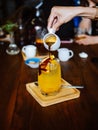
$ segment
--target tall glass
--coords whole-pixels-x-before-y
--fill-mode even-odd
[[[61,70],[59,62],[59,60],[54,58],[54,56],[50,56],[50,58],[48,58],[41,62],[39,67],[38,82],[39,87],[42,94],[47,95],[53,95],[57,93],[60,89],[61,85]]]

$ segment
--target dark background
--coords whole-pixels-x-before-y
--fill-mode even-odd
[[[27,6],[33,9],[39,2],[41,0],[0,0],[0,25],[4,23],[5,20],[6,22],[6,18],[7,19],[19,8],[25,5],[26,6]],[[73,0],[44,0],[43,5],[41,8],[43,10],[44,16],[44,17],[47,23],[47,19],[50,13],[51,8],[55,5],[66,6],[72,6],[74,5]],[[71,21],[61,26],[59,31],[57,32],[56,33],[61,37],[59,38],[66,39],[70,39],[68,38],[73,37],[74,33],[74,26],[73,21]],[[17,17],[18,19],[18,14]]]

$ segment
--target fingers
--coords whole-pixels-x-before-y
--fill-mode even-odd
[[[60,19],[58,15],[58,17],[56,16],[57,17],[53,17],[50,16],[49,20],[48,18],[48,26],[47,24],[48,31],[51,27],[55,32],[59,30],[59,27],[64,23],[59,20]]]
[[[60,16],[60,14],[56,11],[58,10],[54,8],[56,7],[52,8],[50,15],[48,19],[48,22],[47,26],[48,30],[51,28],[56,31],[59,30],[59,26],[60,27],[62,23],[60,23],[60,19],[61,21]]]
[[[55,16],[50,15],[49,19],[48,20],[48,25],[47,26],[48,30],[51,28],[56,31],[57,31],[59,25],[57,25],[58,21],[58,18]]]
[[[84,39],[80,39],[82,40],[76,40],[75,42],[80,45],[89,45],[88,40]]]
[[[55,15],[54,17],[51,13],[48,19],[47,29],[48,28],[52,28],[54,19],[55,19]]]

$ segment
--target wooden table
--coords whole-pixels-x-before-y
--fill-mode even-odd
[[[98,57],[98,45],[89,46],[85,46],[74,44],[63,44],[62,47],[66,47],[74,51],[74,57],[67,62],[61,62],[62,77],[67,81],[73,85],[83,85],[84,87],[83,89],[79,89],[80,91],[80,97],[72,100],[67,101],[46,107],[44,107],[40,106],[32,96],[27,92],[26,87],[26,83],[29,83],[37,80],[37,75],[38,69],[33,69],[24,64],[24,61],[22,57],[21,53],[15,56],[11,56],[6,54],[5,50],[8,45],[9,44],[0,45],[0,100],[0,130],[91,130],[89,129],[98,130],[98,58],[95,62],[91,62],[94,57]],[[78,54],[83,51],[84,51],[88,54],[88,58],[86,59],[81,59]]]

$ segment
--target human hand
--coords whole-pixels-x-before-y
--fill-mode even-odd
[[[96,10],[97,12],[98,10],[97,8],[85,7],[70,7],[58,6],[54,6],[51,10],[50,16],[49,16],[48,20],[48,24],[47,26],[48,30],[51,28],[56,31],[58,30],[60,26],[64,23],[66,23],[71,20],[76,16],[81,16],[93,19],[95,19],[96,14]]]
[[[79,40],[75,40],[76,43],[80,45],[82,44],[85,45],[91,45],[98,44],[98,36],[93,36],[85,35],[84,33],[84,38]]]
[[[74,8],[76,7],[70,7],[58,6],[54,6],[51,10],[50,16],[49,16],[48,20],[48,24],[47,28],[50,29],[51,28],[56,31],[57,31],[62,24],[66,23],[72,19],[76,14],[76,10]]]

